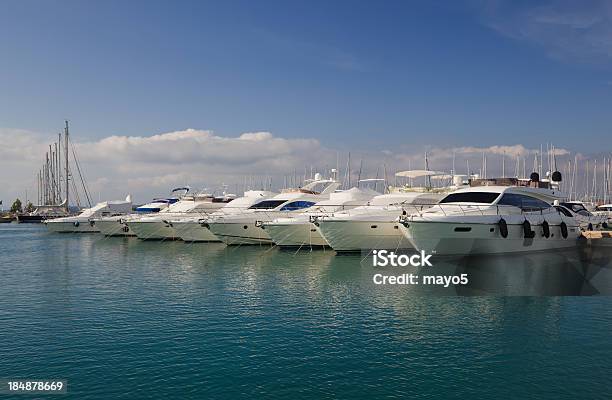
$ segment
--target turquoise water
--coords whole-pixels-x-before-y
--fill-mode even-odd
[[[373,268],[358,255],[336,257],[332,251],[294,252],[255,247],[228,248],[215,244],[187,244],[180,242],[152,242],[87,235],[47,234],[42,226],[0,225],[1,278],[0,295],[0,378],[67,378],[69,399],[128,398],[196,398],[207,399],[268,398],[531,398],[546,399],[611,398],[612,394],[612,303],[611,297],[518,297],[499,294],[609,294],[612,283],[608,253],[539,255],[522,258],[439,262],[440,269],[470,272],[471,284],[462,288],[379,287],[371,284]],[[490,296],[453,296],[457,294],[486,294]]]

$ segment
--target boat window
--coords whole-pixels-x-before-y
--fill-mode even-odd
[[[568,217],[572,217],[573,216],[571,212],[567,209],[565,207],[559,206],[555,206],[556,209],[564,215]]]
[[[156,207],[139,207],[134,210],[137,212],[143,212],[147,213],[158,212],[160,211],[160,208]]]
[[[273,209],[286,202],[288,200],[264,200],[249,207],[249,209]]]
[[[526,211],[538,211],[544,209],[550,208],[550,204],[542,200],[529,196],[521,194],[513,193],[505,193],[502,197],[498,203],[498,205],[507,205],[514,206]]]
[[[289,203],[284,206],[279,210],[281,211],[292,211],[312,207],[315,203],[316,202],[306,201],[296,201]]]
[[[451,193],[444,198],[438,203],[476,203],[491,204],[499,195],[499,193],[491,192],[462,192],[460,193]]]

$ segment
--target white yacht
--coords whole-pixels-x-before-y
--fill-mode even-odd
[[[159,212],[167,208],[178,201],[189,192],[190,187],[180,187],[172,190],[169,198],[158,198],[149,203],[140,206],[135,209],[133,213],[125,215],[106,216],[94,219],[95,224],[103,235],[108,236],[137,236],[126,224],[126,220],[138,218],[144,215],[151,215]]]
[[[575,218],[583,231],[588,231],[599,230],[607,228],[607,216],[600,213],[590,212],[581,201],[568,201],[560,203],[560,205],[568,209],[573,213]]]
[[[365,204],[380,193],[370,189],[352,188],[351,189],[339,192],[331,193],[330,198],[319,202],[305,212],[295,215],[275,219],[272,221],[264,223],[262,227],[268,233],[275,244],[281,247],[317,247],[330,246],[319,232],[314,224],[317,219],[338,212],[349,210]]]
[[[403,210],[401,205],[412,204],[419,208],[432,206],[444,195],[434,192],[414,190],[391,193],[377,196],[371,199],[367,204],[350,210],[334,213],[330,215],[317,218],[314,223],[318,231],[333,250],[340,252],[350,252],[374,249],[397,249],[412,248],[411,244],[406,240],[399,230],[397,220]]]
[[[612,222],[612,204],[604,204],[597,206],[593,212],[593,214],[605,217],[607,219],[606,224],[606,229]]]
[[[273,244],[272,240],[267,231],[261,228],[264,223],[278,218],[297,214],[305,211],[320,201],[327,199],[341,184],[334,179],[322,179],[321,175],[317,173],[314,180],[298,189],[284,191],[271,199],[262,201],[251,206],[239,214],[219,217],[209,222],[208,226],[212,233],[227,245]],[[321,187],[321,191],[316,190]]]
[[[149,203],[148,203],[136,208],[134,213],[124,215],[106,216],[97,218],[93,220],[95,224],[103,235],[108,236],[137,236],[129,228],[126,223],[126,221],[132,218],[136,218],[145,214],[151,214],[156,213],[168,207],[173,203],[171,199],[157,199]]]
[[[510,253],[565,248],[575,246],[581,233],[577,222],[571,213],[562,207],[554,207],[553,203],[564,198],[554,182],[540,182],[535,172],[530,180],[521,180],[514,178],[486,179],[471,180],[469,188],[460,189],[449,194],[434,207],[418,212],[408,210],[407,215],[400,218],[400,230],[415,248],[435,255],[460,255]],[[560,182],[560,174],[556,172],[553,176]]]
[[[46,220],[45,223],[49,231],[54,232],[70,233],[77,232],[100,232],[99,228],[95,225],[95,219],[101,217],[105,216],[124,215],[131,212],[132,206],[131,196],[129,194],[125,200],[101,202],[90,208],[84,210],[78,215]]]
[[[186,242],[216,242],[221,241],[208,228],[208,223],[218,218],[234,215],[238,215],[251,206],[263,200],[269,199],[279,194],[274,192],[259,190],[249,190],[244,193],[244,196],[236,199],[210,214],[204,213],[180,219],[171,220],[170,222],[180,238]]]
[[[209,194],[201,193],[194,195],[185,195],[177,202],[165,209],[157,213],[140,217],[128,219],[126,223],[130,230],[134,232],[139,239],[148,240],[158,240],[167,239],[172,240],[180,238],[170,221],[201,214],[211,213],[221,208],[234,199],[235,195],[226,195],[219,197]]]

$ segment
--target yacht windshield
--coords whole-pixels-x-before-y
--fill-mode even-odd
[[[537,211],[545,209],[550,208],[550,204],[546,203],[546,202],[536,198],[529,196],[521,194],[515,193],[505,193],[502,197],[497,204],[500,205],[505,205],[514,206],[520,208],[525,211]]]
[[[315,202],[309,201],[295,201],[287,204],[280,209],[280,211],[293,211],[301,209],[309,208],[315,204]]]
[[[451,193],[444,198],[438,203],[474,203],[491,204],[499,195],[499,193],[491,192],[462,192],[460,193]]]
[[[584,207],[584,205],[577,203],[562,203],[560,204],[567,208],[580,215],[585,216],[589,216],[593,215]]]
[[[273,209],[286,202],[288,200],[264,200],[249,207],[249,209]]]

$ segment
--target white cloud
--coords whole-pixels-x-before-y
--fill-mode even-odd
[[[575,62],[598,63],[609,63],[612,59],[612,3],[604,0],[567,1],[558,1],[541,3],[527,2],[521,3],[499,0],[479,2],[484,24],[505,36],[541,47],[551,57]]]
[[[221,183],[229,184],[230,191],[241,192],[246,186],[257,187],[272,178],[274,188],[281,188],[287,178],[288,184],[295,173],[299,182],[314,166],[314,172],[323,172],[335,167],[339,161],[341,179],[345,174],[347,152],[352,151],[352,182],[356,182],[361,163],[361,178],[382,177],[385,172],[389,178],[398,170],[424,168],[424,149],[415,149],[403,154],[390,150],[361,152],[346,147],[340,152],[323,146],[318,140],[310,138],[292,139],[276,136],[268,132],[252,132],[233,137],[220,136],[206,130],[188,129],[148,136],[109,136],[96,141],[76,143],[77,153],[94,199],[118,199],[130,192],[139,203],[166,194],[172,187],[190,185],[194,188],[219,189]],[[0,139],[4,145],[0,149],[0,198],[7,204],[18,196],[23,198],[25,190],[29,189],[29,199],[35,199],[35,176],[49,143],[55,135],[43,135],[27,131],[0,129]],[[489,177],[501,173],[502,158],[505,154],[506,171],[514,171],[516,157],[526,164],[527,174],[532,170],[533,156],[539,149],[529,148],[521,144],[484,147],[428,148],[429,167],[436,170],[451,171],[454,153],[456,172],[464,173],[469,162],[471,172],[477,172],[481,166],[483,153],[487,154],[487,168]],[[566,149],[556,149],[559,164],[575,157]],[[578,154],[578,160],[588,160],[588,155]]]
[[[336,152],[326,149],[315,139],[290,139],[277,137],[268,132],[256,132],[244,133],[236,137],[224,137],[205,130],[188,129],[180,131],[157,134],[150,136],[111,136],[92,142],[76,143],[75,147],[86,178],[94,198],[122,198],[130,191],[138,201],[144,201],[153,196],[165,195],[172,187],[188,184],[195,188],[219,189],[221,183],[240,184],[240,188],[230,186],[231,190],[242,190],[244,181],[255,186],[271,177],[278,178],[293,173],[295,168],[302,177],[305,165],[335,165]],[[0,163],[1,168],[12,173],[3,175],[0,180],[8,199],[18,195],[22,197],[26,187],[30,187],[30,198],[35,198],[35,172],[42,160],[46,147],[38,144],[46,142],[40,135],[24,131],[18,141],[3,140],[7,145],[2,148]],[[27,158],[19,157],[22,147],[27,148]],[[6,186],[9,182],[18,183]]]

